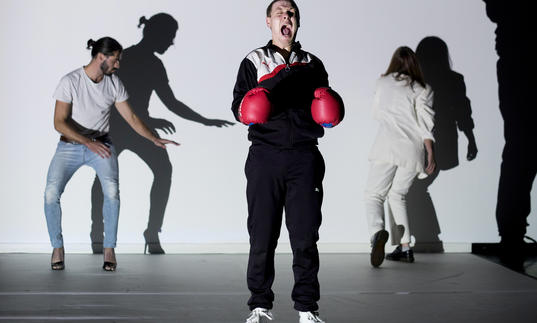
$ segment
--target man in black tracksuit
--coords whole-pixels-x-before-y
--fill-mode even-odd
[[[251,295],[248,304],[251,310],[260,308],[269,314],[275,296],[271,288],[274,278],[274,254],[281,228],[282,212],[285,207],[286,221],[293,253],[293,269],[295,281],[292,293],[296,311],[315,313],[320,296],[318,279],[319,257],[316,243],[319,237],[318,232],[321,222],[321,207],[323,196],[322,182],[325,170],[324,160],[317,147],[317,138],[324,136],[324,129],[312,119],[310,109],[315,88],[328,87],[328,76],[321,61],[311,54],[302,50],[300,44],[295,39],[299,16],[296,4],[288,1],[273,1],[267,10],[267,23],[273,34],[273,38],[268,44],[249,53],[240,65],[234,91],[232,108],[235,118],[239,121],[239,108],[246,93],[257,86],[267,89],[272,109],[267,123],[249,125],[248,139],[252,142],[246,162],[245,173],[247,178],[248,230],[250,237],[250,249],[247,273],[247,282]],[[283,48],[277,37],[285,38],[289,33],[293,34],[287,48]],[[257,322],[254,318],[246,322]]]

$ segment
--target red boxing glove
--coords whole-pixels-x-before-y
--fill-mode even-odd
[[[271,111],[271,104],[268,98],[268,90],[264,88],[260,87],[256,87],[247,92],[243,99],[239,108],[239,120],[246,125],[250,125],[259,123],[263,123],[267,122]]]
[[[317,123],[326,128],[330,128],[338,125],[343,118],[344,112],[343,101],[339,95],[329,87],[322,87],[316,89],[314,92],[314,98],[312,102],[311,109],[313,120]]]

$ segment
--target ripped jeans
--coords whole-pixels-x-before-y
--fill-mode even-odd
[[[63,246],[63,239],[61,225],[61,218],[62,214],[60,202],[60,198],[67,183],[78,169],[83,165],[87,165],[94,169],[100,181],[104,197],[103,209],[104,227],[104,235],[103,248],[115,248],[116,244],[120,202],[119,198],[118,165],[117,155],[113,145],[107,143],[111,153],[110,158],[103,158],[90,150],[85,145],[59,141],[57,149],[49,167],[44,197],[44,208],[49,235],[52,247],[59,248]]]

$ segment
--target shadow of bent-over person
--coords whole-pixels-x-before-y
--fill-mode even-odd
[[[148,111],[151,94],[155,92],[166,107],[180,117],[209,126],[219,127],[233,125],[229,121],[205,118],[177,99],[170,87],[166,70],[162,62],[154,53],[164,54],[168,48],[172,45],[178,29],[178,23],[171,15],[164,13],[158,13],[148,20],[144,17],[140,18],[138,27],[145,24],[142,41],[124,50],[118,75],[124,84],[129,94],[129,101],[134,111],[146,124],[152,131],[160,130],[168,134],[175,132],[175,127],[170,121],[151,117]],[[150,254],[164,254],[158,235],[161,229],[171,187],[172,166],[167,151],[159,148],[137,136],[131,135],[132,130],[114,109],[110,119],[110,133],[118,155],[125,150],[130,150],[143,160],[151,170],[154,176],[150,194],[150,208],[147,228],[143,234],[145,241],[144,254],[148,248]],[[91,233],[92,249],[94,253],[102,253],[103,229],[102,205],[103,198],[100,185],[96,179],[92,189],[92,222]]]
[[[473,131],[474,125],[470,101],[466,95],[466,87],[463,75],[451,70],[451,63],[447,44],[438,37],[431,36],[423,39],[417,46],[416,53],[427,84],[431,86],[434,93],[433,111],[435,111],[434,144],[436,163],[437,167],[434,173],[422,180],[415,180],[407,195],[407,205],[410,224],[412,228],[415,241],[414,251],[419,252],[443,252],[443,245],[438,236],[441,232],[434,204],[429,192],[429,187],[436,179],[441,171],[453,169],[459,165],[458,136],[458,130],[464,133],[468,141],[466,157],[469,162],[477,156],[477,147]]]

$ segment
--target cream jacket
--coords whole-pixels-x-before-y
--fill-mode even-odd
[[[377,81],[372,110],[373,116],[380,124],[377,135],[369,156],[370,161],[391,163],[403,168],[414,169],[419,175],[419,179],[427,176],[424,171],[425,156],[424,139],[434,139],[432,132],[434,124],[434,112],[432,108],[433,100],[433,92],[428,84],[425,89],[417,82],[410,86],[408,77],[404,76],[397,80],[394,73],[382,77]]]

